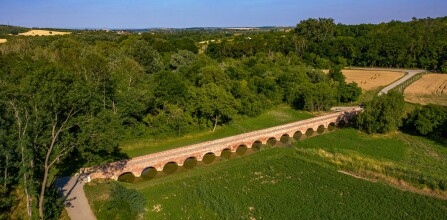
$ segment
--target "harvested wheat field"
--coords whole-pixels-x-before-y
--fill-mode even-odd
[[[376,70],[342,70],[343,75],[346,77],[346,83],[356,82],[362,89],[367,91],[375,89],[382,86],[386,86],[390,84],[404,76],[406,74],[403,72],[396,71]],[[323,72],[327,74],[330,70],[323,70]]]
[[[30,31],[23,33],[19,33],[19,35],[28,36],[45,36],[60,35],[64,35],[71,34],[71,32],[63,32],[57,31],[39,30],[30,30]]]
[[[0,39],[0,43],[6,43],[8,41],[5,39]]]
[[[427,74],[422,76],[422,78],[418,80],[406,88],[404,92],[405,100],[414,103],[427,104],[431,103],[436,104],[447,106],[447,74]]]
[[[342,72],[346,78],[347,83],[355,82],[364,90],[373,90],[379,87],[388,85],[392,83],[405,75],[405,72],[387,71],[364,70],[343,70]]]

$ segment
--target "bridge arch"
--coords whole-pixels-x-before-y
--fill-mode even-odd
[[[233,152],[232,152],[230,148],[226,148],[222,150],[220,156],[221,158],[230,159],[232,155]]]
[[[244,155],[248,149],[248,146],[244,144],[240,145],[239,145],[236,150],[237,151],[235,151],[237,155]]]
[[[216,157],[215,153],[210,152],[205,154],[202,157],[202,161],[204,164],[208,164],[213,162],[214,161]]]
[[[117,176],[116,180],[123,182],[125,182],[129,183],[134,182],[134,181],[137,176],[138,175],[134,175],[136,174],[132,172],[124,172],[118,175]]]
[[[175,170],[176,172],[179,166],[176,162],[173,161],[171,162],[166,163],[163,167],[163,172],[167,174],[171,174],[175,172]]]
[[[251,144],[251,148],[255,150],[260,150],[263,144],[261,141],[257,140],[255,141]]]
[[[300,139],[303,135],[303,133],[299,130],[297,131],[293,134],[293,138],[296,140],[300,140]]]
[[[142,171],[140,176],[144,178],[145,179],[151,179],[156,176],[158,171],[157,170],[155,167],[151,166],[149,167],[147,167]]]
[[[314,131],[314,129],[312,128],[308,128],[305,133],[306,137],[309,137],[313,135]]]
[[[325,129],[325,125],[322,125],[318,126],[316,130],[318,134],[320,134],[324,133]]]
[[[330,131],[334,130],[336,126],[336,122],[332,122],[330,124],[329,122],[327,129],[328,127],[329,132]]]
[[[289,134],[283,134],[280,139],[280,142],[284,144],[288,143],[290,141],[290,137]]]
[[[183,163],[183,167],[187,169],[191,169],[195,167],[196,165],[197,167],[197,162],[198,162],[197,158],[193,156],[186,158]]]
[[[277,140],[275,137],[271,137],[267,140],[267,144],[268,144],[272,146],[276,144]]]

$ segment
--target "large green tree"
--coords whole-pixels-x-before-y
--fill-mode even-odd
[[[385,133],[397,130],[402,124],[403,111],[404,103],[403,94],[392,91],[387,94],[375,97],[374,99],[366,103],[364,110],[358,117],[358,125],[360,129],[368,133]]]

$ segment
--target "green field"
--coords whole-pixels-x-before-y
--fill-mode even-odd
[[[443,219],[447,210],[447,201],[410,192],[393,187],[385,180],[376,179],[372,182],[337,172],[341,169],[352,172],[358,167],[369,169],[366,162],[381,164],[393,164],[411,173],[426,173],[426,178],[444,178],[447,171],[447,148],[425,139],[399,133],[383,136],[369,136],[352,129],[343,129],[327,134],[300,141],[292,148],[277,148],[262,150],[257,153],[210,165],[196,168],[189,171],[143,182],[122,185],[138,190],[146,199],[146,207],[143,215],[145,219],[246,219],[252,217],[259,219],[313,219],[317,218],[348,219]],[[104,206],[104,202],[108,195],[108,183],[92,183],[84,187],[98,219],[107,219],[110,212]],[[332,161],[318,153],[323,151],[328,155],[337,155],[341,158],[351,158],[350,166],[344,164],[345,160]]]
[[[297,149],[303,156],[335,166],[339,169],[349,170],[373,178],[384,178],[391,182],[409,183],[417,189],[428,191],[434,191],[442,193],[446,196],[447,184],[447,147],[422,137],[412,136],[398,132],[385,135],[367,135],[354,129],[343,129],[332,133],[309,139],[296,143]]]
[[[293,122],[314,117],[313,115],[307,112],[295,110],[288,106],[284,105],[254,118],[244,118],[236,119],[228,124],[227,125],[218,127],[214,133],[211,129],[203,130],[199,130],[191,132],[186,135],[179,137],[172,136],[168,137],[155,137],[151,136],[138,139],[130,140],[120,143],[123,152],[132,157],[148,154],[189,145],[217,139],[239,134],[271,127]]]

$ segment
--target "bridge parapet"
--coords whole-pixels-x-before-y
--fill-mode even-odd
[[[109,178],[117,180],[119,176],[125,173],[133,173],[134,176],[139,177],[144,170],[149,167],[153,167],[158,171],[162,171],[165,165],[171,162],[177,163],[181,167],[185,160],[191,157],[195,158],[200,162],[207,153],[212,153],[216,156],[220,156],[223,150],[228,149],[233,152],[236,151],[239,146],[244,145],[251,149],[255,142],[259,142],[266,144],[270,138],[275,138],[278,142],[283,135],[294,136],[297,131],[304,135],[310,127],[313,131],[317,131],[318,127],[323,126],[326,128],[332,123],[338,125],[340,121],[347,122],[360,111],[363,111],[359,106],[351,109],[340,112],[333,113],[309,119],[283,125],[260,130],[206,142],[146,155],[99,166],[86,168],[82,169],[81,172],[89,174],[90,179],[103,178]]]

